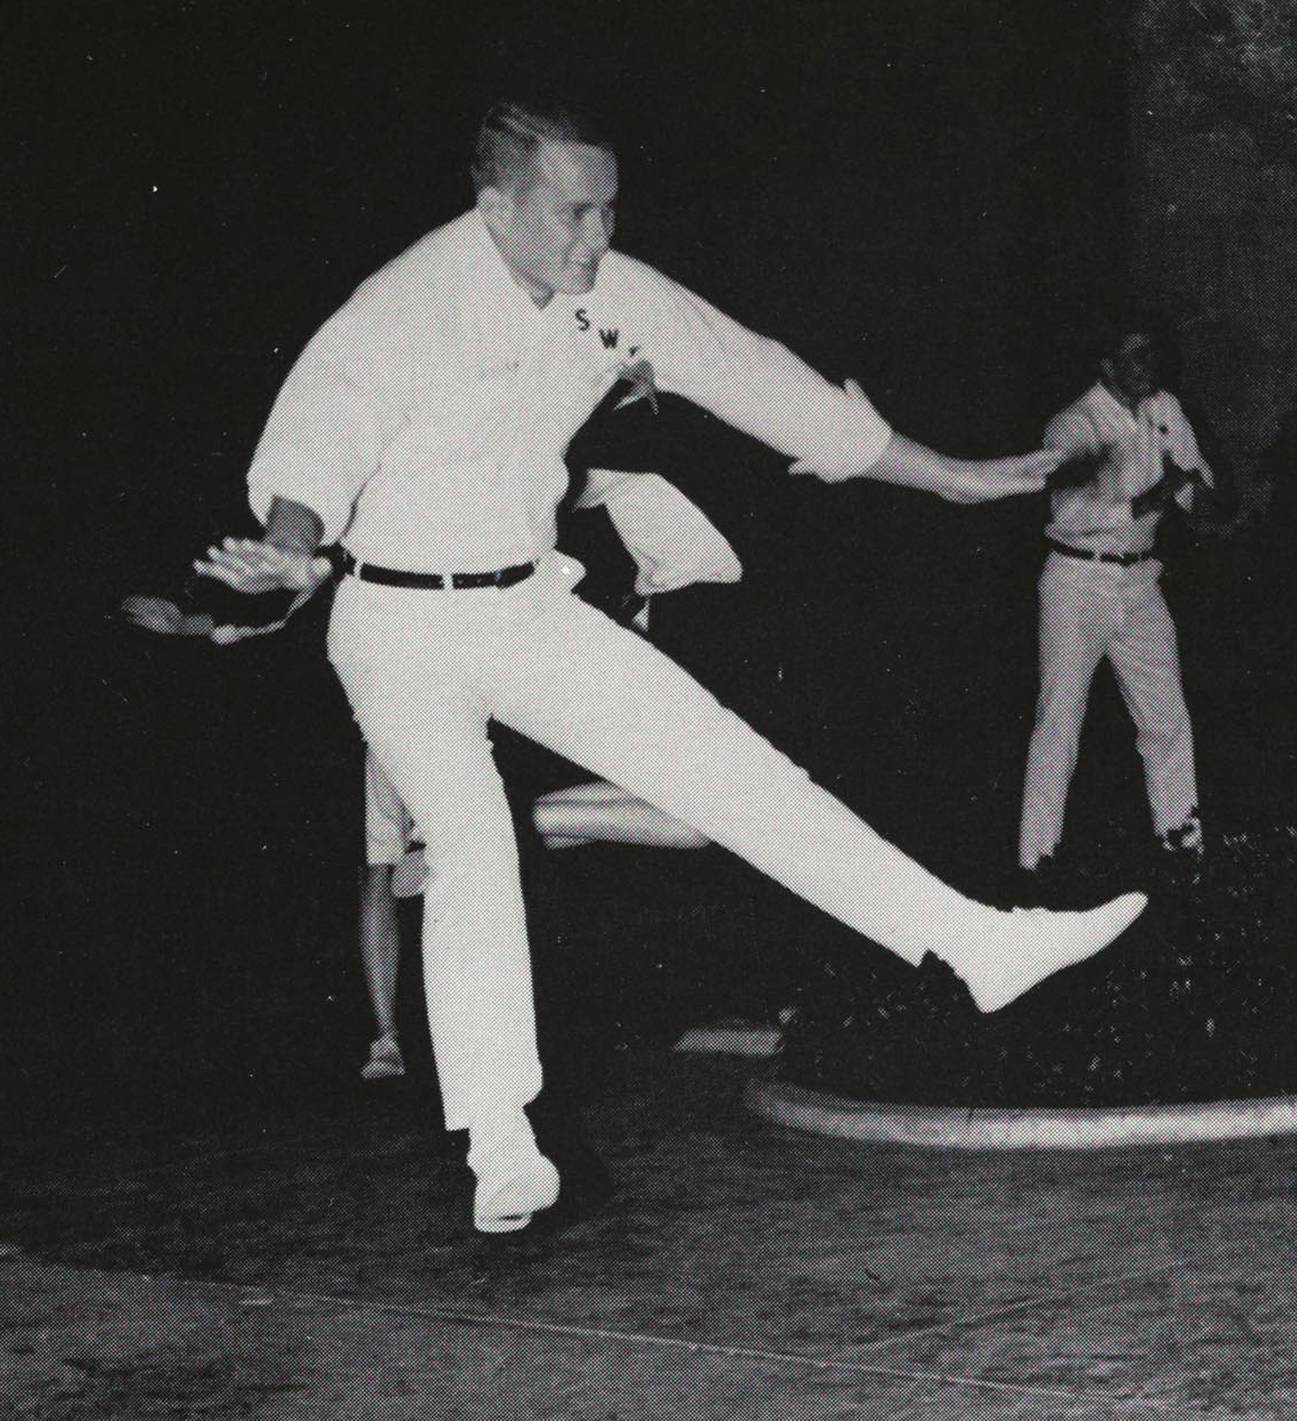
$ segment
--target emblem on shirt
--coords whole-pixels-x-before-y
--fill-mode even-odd
[[[620,330],[616,327],[607,328],[597,327],[598,335],[605,349],[614,350],[618,347],[620,336]],[[579,330],[585,332],[595,328],[588,312],[585,308],[578,308],[575,313],[575,318]],[[628,358],[632,358],[637,354],[639,349],[637,345],[629,346],[627,353]]]
[[[617,402],[616,409],[622,409],[641,400],[647,400],[654,413],[658,413],[658,405],[654,371],[651,363],[646,357],[624,363],[617,373],[616,380],[629,386],[627,391]],[[638,347],[632,347],[632,352]]]
[[[599,402],[615,394],[617,399],[609,407],[613,410],[619,410],[642,400],[648,402],[654,413],[659,412],[654,368],[648,359],[642,357],[635,361],[623,360],[607,366],[597,372],[594,382]]]

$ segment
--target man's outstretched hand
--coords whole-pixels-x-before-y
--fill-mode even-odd
[[[193,565],[196,573],[222,581],[237,591],[251,595],[283,590],[312,593],[331,575],[332,566],[328,558],[263,541],[228,537],[219,545],[208,548],[207,560],[197,559]]]
[[[1041,492],[1061,460],[1057,452],[1044,449],[1023,455],[983,461],[960,460],[936,452],[895,434],[880,459],[866,471],[826,469],[813,461],[800,460],[789,468],[793,475],[813,475],[830,484],[863,478],[925,490],[955,503],[974,504]]]
[[[854,469],[814,460],[799,460],[789,468],[793,475],[812,475],[832,484],[862,477],[930,491],[952,502],[972,504],[1042,491],[1048,478],[1061,463],[1061,456],[1053,450],[1040,450],[1024,455],[984,461],[958,460],[916,443],[894,432],[881,457],[868,470]],[[857,382],[847,379],[843,390],[853,400],[866,401],[867,397]]]

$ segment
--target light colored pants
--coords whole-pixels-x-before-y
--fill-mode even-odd
[[[328,649],[367,742],[411,813],[436,867],[425,901],[423,949],[430,1027],[449,1130],[530,1101],[540,1088],[527,938],[512,821],[486,733],[493,717],[686,822],[827,912],[912,962],[987,930],[995,911],[965,899],[889,844],[651,645],[570,594],[583,569],[554,554],[530,580],[507,589],[444,592],[398,589],[345,578],[334,604]]]
[[[1040,579],[1040,693],[1028,755],[1020,839],[1020,864],[1029,869],[1056,849],[1062,835],[1066,803],[1093,676],[1105,655],[1110,660],[1122,695],[1135,724],[1155,829],[1159,836],[1188,827],[1184,843],[1192,848],[1201,842],[1192,730],[1183,694],[1175,628],[1159,585],[1162,565],[1154,559],[1129,566],[1076,559],[1051,552]]]

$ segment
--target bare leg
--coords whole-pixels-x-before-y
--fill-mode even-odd
[[[583,846],[594,840],[580,832],[569,834],[557,830],[559,821],[549,821],[549,805],[563,805],[564,809],[573,804],[602,804],[618,800],[626,796],[627,792],[605,780],[599,779],[573,785],[537,798],[533,812],[533,822],[547,849],[554,850]]]
[[[556,790],[539,797],[536,803],[605,803],[622,801],[629,797],[629,791],[604,779],[597,779]]]
[[[365,1078],[371,1080],[403,1074],[404,1068],[398,1044],[394,1012],[400,948],[396,900],[391,887],[392,866],[384,864],[367,865],[362,889],[360,917],[360,944],[367,989],[377,1029],[377,1038],[372,1046],[370,1059],[362,1071]]]
[[[538,798],[533,808],[533,820],[547,847],[560,848],[599,842],[655,847],[690,849],[705,847],[711,842],[705,835],[627,791],[604,780],[593,784],[575,786],[573,791],[563,790]]]

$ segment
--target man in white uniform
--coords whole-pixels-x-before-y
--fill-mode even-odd
[[[1046,540],[1050,549],[1040,581],[1040,695],[1028,754],[1020,837],[1020,867],[1034,872],[1058,847],[1092,678],[1106,655],[1136,727],[1156,833],[1168,848],[1196,854],[1202,846],[1192,729],[1182,689],[1176,632],[1159,585],[1162,567],[1154,552],[1159,522],[1172,500],[1189,510],[1200,486],[1210,490],[1215,482],[1177,399],[1159,386],[1156,345],[1153,333],[1136,329],[1125,334],[1101,363],[1101,380],[1049,422],[1044,441],[1068,463],[1079,461],[1085,481],[1067,480],[1065,466],[1053,491]]]
[[[651,268],[610,249],[618,184],[617,158],[599,132],[567,110],[500,103],[483,121],[473,165],[476,208],[427,236],[368,280],[311,341],[281,389],[249,472],[250,504],[266,525],[263,541],[227,540],[194,566],[246,592],[304,585],[321,544],[342,539],[347,571],[334,604],[328,649],[365,737],[417,824],[436,869],[425,898],[424,952],[430,1024],[448,1129],[468,1128],[476,1226],[491,1233],[521,1228],[558,1198],[558,1172],[538,1150],[523,1108],[540,1090],[528,948],[512,823],[486,735],[492,717],[663,809],[915,965],[930,950],[955,966],[984,1010],[996,1010],[1058,969],[1092,955],[1124,929],[1147,901],[1136,893],[1086,914],[1003,913],[962,898],[873,832],[652,646],[571,595],[581,567],[554,553],[554,511],[566,485],[563,449],[607,389],[636,362],[650,361],[658,388],[687,397],[829,481],[864,475],[970,502],[1038,490],[1058,459],[1050,453],[980,464],[951,459],[894,434],[861,393],[834,388],[782,346],[754,335]]]

